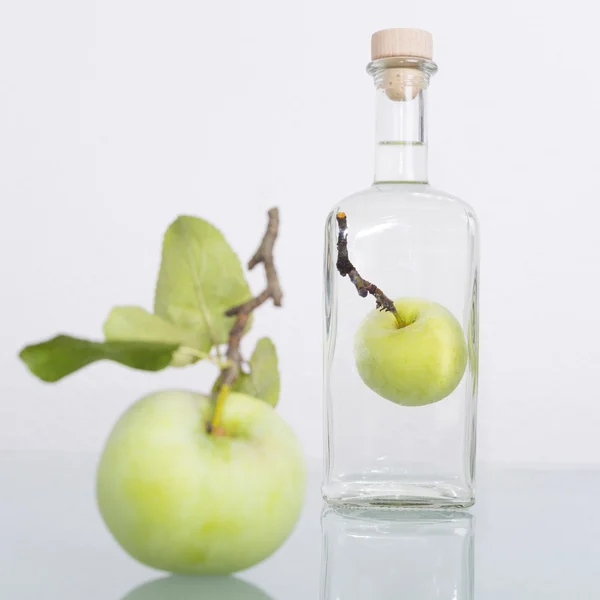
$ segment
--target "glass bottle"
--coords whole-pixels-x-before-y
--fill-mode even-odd
[[[430,600],[474,600],[474,519],[468,512],[420,510],[411,511],[363,510],[340,508],[327,508],[322,517],[323,543],[321,577],[321,600],[355,600],[399,598]]]
[[[326,222],[324,268],[324,356],[325,464],[322,493],[330,504],[414,507],[467,507],[474,503],[475,446],[478,346],[478,227],[473,209],[458,198],[430,187],[427,170],[426,101],[429,79],[438,69],[431,59],[432,34],[419,30],[396,29],[379,32],[372,37],[372,60],[367,69],[374,79],[376,90],[376,143],[374,184],[336,204]]]

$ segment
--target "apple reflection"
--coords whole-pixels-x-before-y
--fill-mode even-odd
[[[396,600],[401,597],[413,600],[474,600],[474,517],[468,513],[336,509],[327,508],[322,515],[323,540],[321,600]]]
[[[272,600],[269,596],[256,586],[235,577],[227,576],[178,576],[174,575],[145,583],[129,592],[122,600],[250,600]]]

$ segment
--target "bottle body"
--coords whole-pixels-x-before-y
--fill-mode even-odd
[[[477,288],[478,268],[478,235],[476,218],[470,206],[423,183],[382,183],[341,201],[328,217],[325,235],[324,280],[324,353],[325,465],[322,495],[332,504],[425,507],[467,507],[474,503],[475,440],[478,340]],[[359,274],[397,303],[408,302],[415,321],[410,326],[381,334],[373,317],[375,302],[373,296],[361,297],[349,277],[342,277],[337,270],[339,225],[335,216],[343,212],[347,219],[347,246],[350,259]],[[430,334],[447,326],[454,332],[444,348],[436,354],[440,338]],[[464,352],[464,362],[450,362],[453,351]],[[392,314],[387,313],[385,327],[396,328]],[[433,321],[426,322],[432,306],[439,312]]]

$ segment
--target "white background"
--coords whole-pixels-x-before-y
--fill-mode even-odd
[[[431,183],[463,197],[477,209],[482,225],[481,347],[479,457],[484,461],[534,463],[600,463],[600,396],[598,376],[600,365],[600,213],[597,186],[600,89],[596,72],[599,47],[593,3],[508,0],[499,4],[474,0],[446,2],[230,0],[224,3],[195,0],[15,0],[3,3],[0,16],[0,448],[98,450],[117,416],[136,398],[157,388],[186,387],[208,390],[214,376],[209,365],[154,374],[138,373],[108,362],[94,365],[56,385],[41,384],[15,358],[22,345],[62,332],[100,338],[102,322],[113,304],[137,304],[151,308],[162,233],[177,214],[196,214],[218,225],[245,262],[263,233],[266,208],[278,204],[283,216],[276,256],[286,297],[283,311],[265,307],[257,315],[254,332],[273,336],[278,346],[283,374],[282,414],[293,424],[310,456],[321,454],[321,264],[323,220],[336,200],[371,183],[374,91],[365,70],[371,32],[389,26],[423,27],[433,32],[440,73],[432,81],[430,97]],[[250,279],[256,291],[264,284],[260,271]]]

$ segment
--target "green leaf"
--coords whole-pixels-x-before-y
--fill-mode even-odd
[[[154,311],[157,315],[185,330],[193,332],[196,340],[195,348],[207,353],[213,346],[226,343],[234,318],[223,316],[226,310],[249,299],[251,294],[238,258],[219,231],[208,222],[195,217],[181,216],[174,221],[165,234],[162,253],[162,260],[156,290]]]
[[[275,408],[279,399],[280,387],[280,380],[277,356],[274,344],[269,338],[261,338],[257,343],[256,347],[249,361],[250,369],[250,373],[243,373],[237,378],[232,387],[233,390],[250,395],[263,400]]]
[[[133,368],[149,371],[158,371],[168,366],[178,345],[161,343],[124,341],[116,342],[94,342],[63,335],[59,336],[38,344],[27,346],[21,351],[20,356],[32,373],[41,379],[48,382],[55,382],[95,361],[102,360],[111,360]]]
[[[133,306],[119,306],[112,309],[104,325],[104,333],[107,341],[134,341],[155,342],[169,344],[175,344],[181,348],[172,355],[171,366],[185,366],[197,362],[202,357],[193,353],[192,349],[198,349],[201,344],[194,332],[184,330],[154,314],[147,312],[144,308]]]

